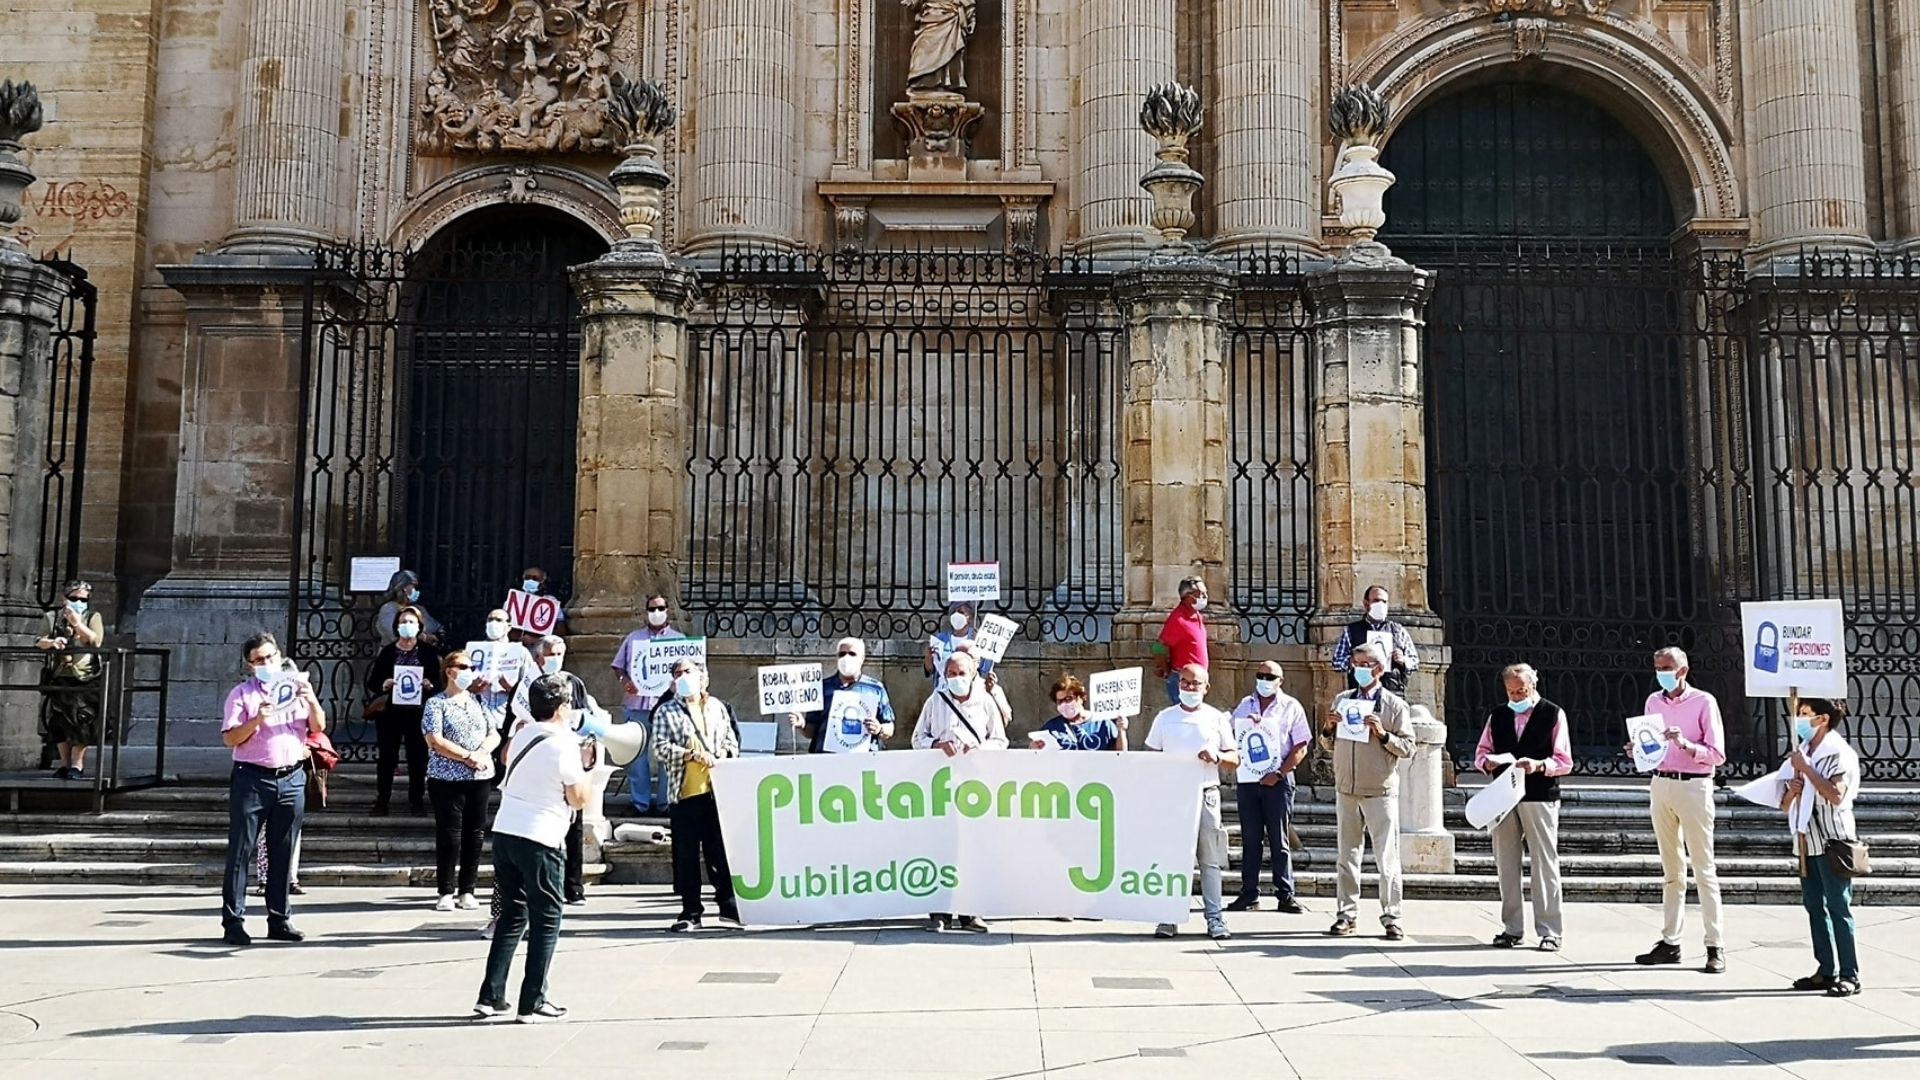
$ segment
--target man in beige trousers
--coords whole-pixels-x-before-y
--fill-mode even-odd
[[[1402,889],[1399,844],[1398,762],[1412,752],[1408,703],[1380,683],[1387,661],[1373,645],[1358,645],[1352,650],[1351,669],[1358,688],[1339,694],[1322,724],[1320,743],[1334,757],[1338,860],[1337,918],[1327,934],[1348,937],[1355,932],[1361,888],[1363,839],[1371,837],[1379,876],[1379,893],[1386,940],[1399,941],[1406,935],[1399,923]]]
[[[1714,975],[1725,972],[1719,885],[1714,852],[1715,805],[1712,782],[1716,768],[1726,761],[1724,727],[1715,697],[1688,684],[1688,656],[1679,648],[1664,648],[1654,655],[1655,676],[1661,687],[1646,700],[1647,715],[1662,717],[1666,751],[1651,780],[1650,805],[1653,829],[1663,868],[1664,923],[1661,939],[1650,951],[1635,958],[1640,965],[1678,964],[1682,961],[1681,936],[1684,922],[1687,866],[1692,866],[1705,928],[1706,961],[1701,971]]]

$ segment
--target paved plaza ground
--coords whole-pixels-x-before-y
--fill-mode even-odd
[[[295,909],[306,944],[268,943],[256,908],[256,946],[238,951],[218,943],[217,898],[200,891],[78,886],[0,889],[0,1078],[452,1077],[789,1078],[870,1077],[1286,1077],[1389,1078],[1669,1076],[1712,1069],[1744,1076],[1920,1077],[1920,908],[1862,908],[1864,995],[1847,1001],[1790,993],[1786,983],[1813,970],[1803,912],[1794,907],[1729,906],[1729,973],[1701,975],[1698,918],[1689,921],[1687,968],[1636,969],[1630,959],[1657,937],[1659,910],[1636,904],[1572,904],[1565,952],[1494,951],[1483,944],[1498,930],[1495,904],[1410,902],[1406,943],[1380,940],[1370,900],[1362,909],[1364,937],[1328,939],[1329,901],[1308,900],[1309,915],[1232,915],[1233,941],[1208,942],[1196,917],[1178,941],[1154,941],[1149,928],[1107,923],[999,922],[987,936],[932,935],[898,926],[667,935],[674,902],[662,887],[600,888],[588,907],[569,909],[550,994],[573,1013],[549,1027],[468,1022],[487,944],[475,934],[486,912],[437,914],[421,890],[315,889]]]

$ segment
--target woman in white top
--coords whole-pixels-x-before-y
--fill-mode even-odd
[[[920,709],[911,744],[918,750],[938,749],[951,758],[984,749],[1005,750],[1008,746],[1006,718],[994,696],[985,688],[971,652],[961,651],[951,654],[944,662],[944,678]],[[986,934],[990,929],[987,923],[976,916],[941,912],[930,915],[927,931],[936,933],[952,929]]]
[[[1785,783],[1781,809],[1787,814],[1800,865],[1804,904],[1809,914],[1813,947],[1820,967],[1816,974],[1794,981],[1793,989],[1845,997],[1861,992],[1851,901],[1851,880],[1837,872],[1830,849],[1835,841],[1857,841],[1853,807],[1862,777],[1858,756],[1838,732],[1845,715],[1843,702],[1810,697],[1799,701],[1793,750],[1778,774]]]

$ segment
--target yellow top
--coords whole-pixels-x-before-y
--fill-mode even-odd
[[[690,757],[685,763],[685,773],[680,798],[684,799],[706,794],[712,792],[710,767]],[[703,698],[699,710],[689,709],[689,714],[701,738],[701,744],[706,747],[712,745],[711,729],[707,722],[707,699]]]

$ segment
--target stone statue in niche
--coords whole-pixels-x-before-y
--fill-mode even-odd
[[[967,89],[964,70],[966,47],[977,26],[976,0],[902,0],[915,19],[915,31],[909,60],[908,93],[930,91],[960,92]]]
[[[620,140],[606,117],[613,70],[612,45],[632,0],[428,0],[432,65],[425,83],[417,145],[422,152],[614,152]]]

